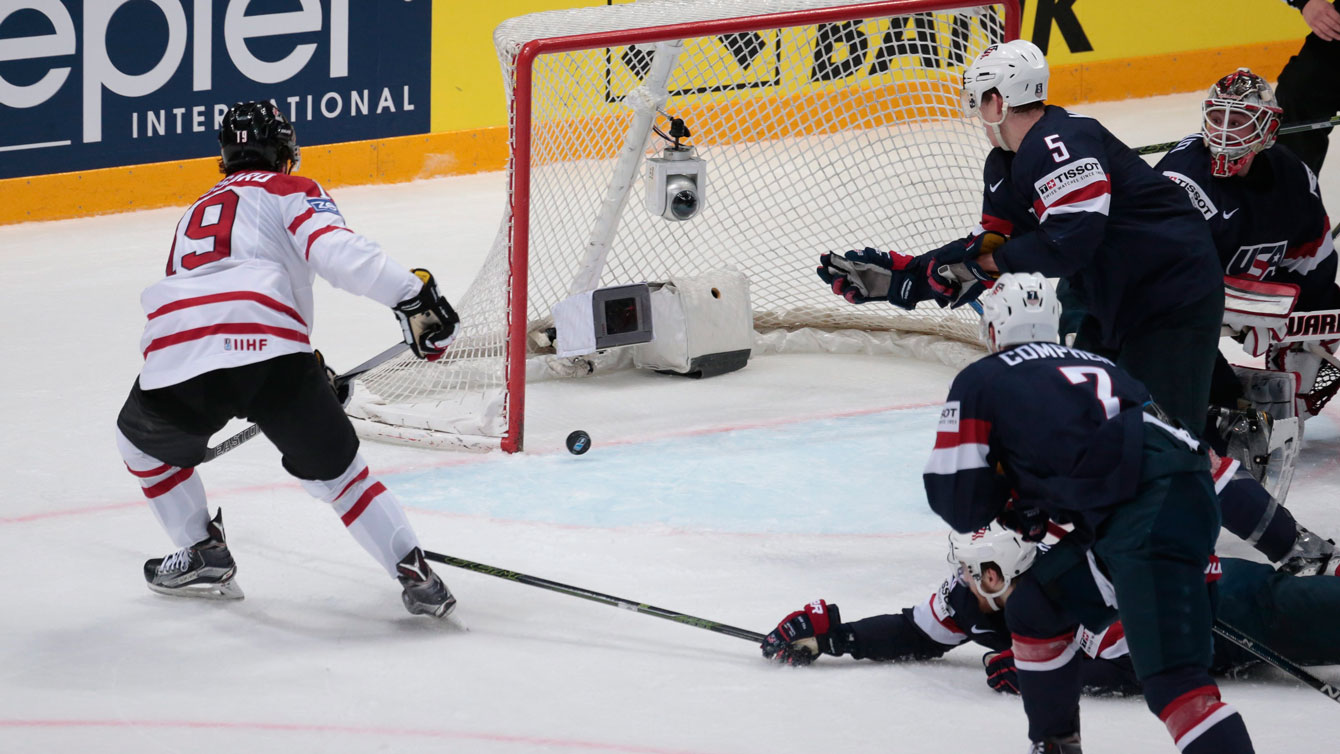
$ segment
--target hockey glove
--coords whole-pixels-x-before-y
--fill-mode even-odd
[[[800,666],[811,664],[821,653],[840,657],[845,651],[835,643],[841,621],[838,607],[820,599],[812,602],[799,611],[793,612],[780,622],[776,628],[766,636],[760,648],[765,658],[784,664]]]
[[[416,268],[410,271],[423,281],[423,286],[417,295],[396,305],[393,309],[401,325],[405,341],[419,358],[435,361],[442,356],[448,346],[455,338],[459,324],[459,318],[446,299],[442,297],[431,274],[427,270]]]
[[[318,350],[314,350],[313,354],[319,366],[323,371],[331,389],[342,406],[347,407],[351,398],[352,388],[352,381],[341,382],[337,379],[337,374],[326,362],[322,353]]]
[[[884,252],[868,247],[858,251],[849,251],[842,255],[827,253],[820,255],[820,266],[817,271],[820,278],[829,285],[834,293],[842,296],[851,303],[859,304],[874,300],[886,300],[905,309],[911,309],[920,301],[930,297],[925,287],[923,268],[916,263],[916,258],[901,254]]]
[[[942,306],[957,307],[977,299],[986,288],[994,284],[998,274],[985,271],[978,258],[994,253],[1007,239],[1002,234],[987,230],[966,244],[955,242],[934,251],[928,267],[928,284],[933,298]]]
[[[986,673],[988,686],[999,692],[1019,695],[1017,675],[1012,648],[1003,651],[986,653],[982,659]]]
[[[1019,533],[1026,542],[1042,542],[1048,532],[1050,517],[1045,511],[1035,507],[1017,508],[1012,502],[996,517],[1000,524]]]

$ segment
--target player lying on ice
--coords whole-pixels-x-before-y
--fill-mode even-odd
[[[1243,718],[1222,700],[1209,671],[1213,653],[1211,596],[1204,579],[1221,523],[1209,458],[1201,442],[1162,412],[1143,385],[1105,357],[1058,344],[1059,303],[1049,282],[1041,274],[1004,274],[982,297],[981,333],[990,353],[960,371],[951,386],[923,478],[929,505],[958,533],[971,533],[1000,518],[1035,542],[1044,537],[1053,523],[1074,529],[1030,569],[1031,578],[1018,580],[1004,610],[1033,752],[1079,752],[1080,658],[1074,639],[1081,624],[1099,632],[1120,617],[1132,663],[1149,709],[1165,723],[1174,742],[1185,754],[1238,754],[1254,751]]]
[[[990,650],[982,657],[989,686],[999,691],[1018,694],[1017,672],[1003,608],[1018,581],[1050,546],[1028,542],[1018,533],[995,522],[972,534],[951,534],[949,559],[955,570],[928,599],[897,613],[843,622],[837,605],[817,600],[784,618],[762,646],[764,656],[780,663],[806,666],[821,654],[879,661],[931,660],[971,641]],[[1206,578],[1217,588],[1216,617],[1292,660],[1305,665],[1340,664],[1340,579],[1326,576],[1293,576],[1261,563],[1235,558],[1215,560]],[[1097,633],[1082,627],[1076,632],[1080,685],[1086,694],[1139,695],[1141,688],[1128,652],[1119,620]],[[1234,644],[1216,640],[1211,670],[1214,675],[1233,674],[1260,663],[1257,658]],[[1051,534],[1065,534],[1058,526]]]
[[[227,545],[220,511],[211,519],[197,465],[204,461],[209,437],[236,416],[253,421],[281,452],[283,466],[310,494],[328,503],[357,542],[402,586],[402,601],[409,613],[445,617],[457,600],[425,561],[416,536],[399,503],[369,469],[326,367],[314,355],[309,339],[313,321],[312,284],[317,273],[333,285],[392,307],[413,352],[421,358],[438,359],[452,340],[459,320],[426,270],[407,270],[389,258],[377,244],[349,229],[332,198],[315,181],[293,175],[301,161],[294,128],[273,103],[263,101],[236,104],[224,116],[220,131],[222,180],[189,207],[179,221],[163,278],[140,296],[148,320],[140,343],[145,363],[117,419],[117,444],[128,469],[139,481],[151,508],[178,551],[146,562],[143,570],[150,589],[163,594],[231,599],[244,596],[234,580],[237,567]]]

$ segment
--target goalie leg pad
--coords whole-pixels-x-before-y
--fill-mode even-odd
[[[1245,398],[1253,408],[1246,412],[1218,410],[1217,429],[1229,444],[1228,455],[1240,461],[1245,469],[1266,488],[1267,493],[1282,502],[1287,495],[1302,442],[1302,425],[1296,414],[1296,383],[1294,375],[1277,371],[1234,366],[1234,370],[1242,384]]]

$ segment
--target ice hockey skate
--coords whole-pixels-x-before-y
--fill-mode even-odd
[[[403,587],[402,600],[406,608],[413,615],[429,615],[436,618],[446,618],[455,608],[456,600],[445,584],[429,567],[420,548],[416,547],[397,564],[398,580]]]
[[[1298,576],[1325,575],[1340,575],[1340,555],[1333,541],[1322,537],[1300,526],[1295,544],[1290,552],[1280,563],[1278,570]]]
[[[1030,750],[1030,754],[1083,754],[1078,735],[1060,739],[1050,738],[1040,742],[1034,742]]]
[[[220,509],[207,527],[208,537],[163,558],[149,559],[144,566],[144,575],[149,588],[158,593],[181,597],[228,600],[241,599],[245,596],[235,581],[236,564],[228,549]]]

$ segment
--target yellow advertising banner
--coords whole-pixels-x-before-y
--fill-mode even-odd
[[[1273,79],[1308,31],[1298,12],[1279,0],[1023,0],[1022,36],[1044,49],[1054,72],[1052,96],[1059,104],[1147,96],[1207,88],[1214,79],[1244,64]],[[507,115],[500,68],[492,41],[493,28],[508,18],[538,11],[612,4],[606,0],[509,0],[487,3],[438,0],[434,17],[432,127],[434,132],[507,127]]]
[[[1043,48],[1053,69],[1049,100],[1061,104],[1124,99],[1203,89],[1238,66],[1247,66],[1273,81],[1308,31],[1298,12],[1279,0],[1022,0],[1022,36]],[[332,186],[354,183],[390,182],[503,169],[506,163],[509,113],[493,38],[494,29],[506,19],[540,11],[619,4],[629,0],[432,0],[428,133],[325,145],[306,151],[309,174]],[[0,195],[22,197],[22,201],[0,202],[0,223],[57,218],[187,203],[215,168],[211,158],[0,180]],[[825,107],[802,81],[789,79],[749,91],[793,98],[797,107]],[[886,21],[856,24],[848,47],[877,51],[888,32]],[[590,91],[575,89],[569,94],[615,97],[634,82],[613,65],[609,80]],[[718,103],[702,101],[697,121],[708,124],[723,111]],[[708,65],[713,54],[725,61],[723,50],[707,44],[689,53]],[[767,69],[759,68],[737,82],[741,87],[766,83]],[[867,76],[869,68],[858,65],[842,75]],[[770,0],[759,0],[760,13],[770,9]]]

